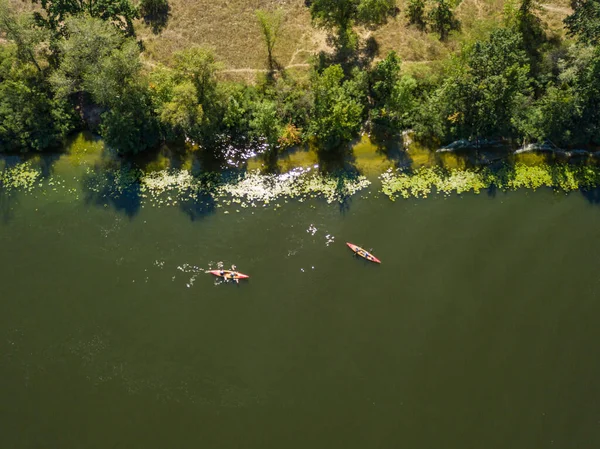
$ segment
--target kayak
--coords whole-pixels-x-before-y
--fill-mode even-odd
[[[380,263],[382,262],[378,259],[372,254],[371,254],[362,248],[356,245],[346,242],[347,246],[357,255],[365,259],[375,263]]]
[[[249,277],[250,276],[235,271],[227,270],[212,270],[207,272],[216,276],[221,277],[227,280],[233,280],[248,279]]]

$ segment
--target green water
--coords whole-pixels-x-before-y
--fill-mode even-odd
[[[60,182],[47,179],[29,193],[17,190],[0,192],[0,269],[2,284],[0,307],[0,447],[5,448],[420,448],[597,448],[600,444],[600,360],[595,349],[600,336],[600,279],[597,256],[600,251],[600,207],[590,195],[555,193],[549,190],[486,193],[389,200],[379,192],[378,180],[340,205],[319,199],[279,200],[264,207],[191,208],[177,204],[163,207],[128,196],[118,199],[85,189],[84,165],[62,164]],[[204,271],[222,262],[252,276],[249,282],[234,285],[219,283]],[[353,258],[345,241],[363,245],[384,262],[379,266]]]

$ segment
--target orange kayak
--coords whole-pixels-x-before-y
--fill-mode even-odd
[[[227,270],[212,270],[207,272],[216,276],[221,277],[226,280],[233,280],[248,279],[249,277],[250,276],[235,271]]]
[[[360,247],[351,243],[346,242],[347,246],[357,255],[369,261],[376,263],[381,263],[381,261],[367,251]]]

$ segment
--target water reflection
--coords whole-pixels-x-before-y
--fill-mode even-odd
[[[141,207],[141,189],[135,171],[130,167],[127,166],[116,169],[109,170],[96,167],[95,169],[86,171],[82,176],[81,182],[84,194],[84,200],[86,204],[93,204],[104,207],[109,205],[119,212],[123,212],[130,218],[134,217],[139,211]]]
[[[58,191],[78,199],[81,194],[86,204],[111,208],[132,218],[146,205],[154,207],[177,207],[192,221],[200,220],[222,208],[224,213],[237,212],[244,208],[274,206],[275,210],[291,198],[301,202],[315,197],[338,205],[341,214],[351,209],[353,195],[371,186],[372,179],[379,177],[382,186],[381,191],[390,197],[424,197],[430,194],[448,194],[485,191],[489,196],[496,196],[498,190],[550,187],[568,192],[578,190],[591,204],[600,204],[595,186],[600,185],[600,169],[595,158],[586,153],[585,157],[578,152],[524,150],[515,152],[506,146],[475,147],[456,145],[432,151],[407,133],[393,142],[370,139],[366,135],[352,145],[334,152],[312,147],[290,149],[279,154],[256,142],[237,147],[228,141],[224,141],[226,157],[217,157],[215,152],[201,150],[192,146],[173,147],[163,146],[154,153],[148,152],[125,161],[104,145],[99,138],[84,133],[73,138],[63,153],[21,156],[5,156],[0,159],[0,213],[4,221],[11,219],[11,206],[20,194],[31,193],[36,189]]]

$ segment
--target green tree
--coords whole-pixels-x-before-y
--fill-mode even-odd
[[[280,11],[273,13],[269,13],[262,10],[257,10],[256,15],[267,50],[267,55],[268,67],[270,71],[273,71],[275,67],[275,60],[273,54],[274,47],[278,39],[282,21],[282,15]]]
[[[233,87],[227,83],[217,83],[216,74],[219,66],[212,51],[199,47],[193,47],[174,54],[174,69],[159,67],[153,70],[150,76],[150,91],[153,107],[160,121],[165,135],[170,139],[185,138],[205,147],[216,147],[225,135],[247,132],[248,127],[245,121],[247,115],[244,96],[244,89]]]
[[[168,0],[141,0],[139,6],[139,12],[144,19],[145,23],[151,26],[154,33],[158,33],[166,26],[169,16],[170,6]]]
[[[0,45],[0,151],[24,151],[28,149],[43,150],[59,145],[73,128],[74,124],[72,109],[68,103],[53,96],[49,86],[42,74],[33,63],[20,61],[17,55],[18,51],[16,45]]]
[[[531,83],[528,60],[519,34],[512,30],[503,28],[493,31],[488,40],[476,43],[455,60],[450,72],[441,85],[430,98],[430,104],[425,109],[440,115],[432,123],[441,123],[443,129],[438,137],[447,138],[514,137],[517,133],[512,119],[525,103],[531,92]]]
[[[549,140],[560,146],[585,145],[598,145],[600,141],[600,51],[591,47],[578,45],[571,45],[559,60],[557,65],[558,75],[546,88],[530,107],[517,114],[517,123],[525,139],[541,141]]]
[[[578,37],[584,43],[592,45],[600,45],[600,0],[571,0],[571,6],[574,12],[565,19],[565,24],[570,35]]]
[[[68,17],[79,15],[84,13],[111,23],[130,37],[135,35],[133,20],[139,17],[137,8],[131,4],[130,0],[32,0],[33,3],[39,3],[45,14],[38,12],[34,12],[34,17],[38,25],[62,34],[67,30],[64,26],[65,21]]]
[[[264,139],[268,145],[270,150],[277,150],[278,144],[278,140],[281,134],[282,128],[276,103],[272,100],[264,99],[263,100],[255,104],[250,123],[252,134],[259,139]]]
[[[308,127],[314,103],[314,97],[312,93],[312,86],[304,80],[295,79],[291,77],[281,77],[276,82],[273,95],[277,103],[281,115],[281,119],[283,123],[293,124],[297,132]]]
[[[141,14],[146,17],[156,17],[168,14],[169,10],[169,5],[168,0],[141,0],[139,6]]]
[[[408,123],[408,118],[415,106],[414,101],[414,92],[416,88],[416,81],[408,76],[402,77],[400,73],[400,59],[395,52],[390,52],[386,58],[378,63],[369,74],[370,80],[370,100],[369,123],[376,134],[389,137],[397,132]]]
[[[154,113],[147,81],[141,73],[140,50],[134,38],[126,38],[108,23],[102,20],[84,15],[68,19],[65,25],[69,36],[59,44],[62,55],[60,64],[49,80],[60,98],[66,98],[74,95],[81,100],[84,94],[89,94],[94,103],[103,107],[106,111],[102,116],[101,133],[109,145],[124,153],[135,153],[156,145],[159,136],[156,117]]]
[[[93,81],[99,72],[101,63],[114,50],[121,47],[125,41],[124,37],[111,26],[102,20],[83,16],[81,17],[67,19],[64,25],[69,37],[59,42],[59,49],[62,56],[59,65],[50,77],[50,81],[59,96],[66,97],[75,94],[81,94],[88,88],[87,83]]]
[[[384,60],[378,62],[370,72],[371,96],[375,105],[380,105],[385,103],[391,96],[394,88],[399,79],[401,61],[396,52],[391,51]]]
[[[107,112],[102,116],[101,132],[108,145],[115,147],[118,151],[126,153],[137,153],[154,146],[158,143],[159,137],[157,119],[153,112],[152,104],[147,80],[141,73],[141,63],[139,59],[140,50],[136,42],[132,39],[127,39],[120,48],[113,49],[110,54],[102,59],[98,67],[98,73],[94,76],[86,79],[85,85],[96,102],[107,108]]]
[[[180,78],[188,80],[192,82],[196,88],[198,96],[198,100],[200,104],[204,104],[214,94],[217,82],[216,79],[216,73],[219,67],[216,61],[214,54],[209,50],[199,47],[192,47],[175,54],[175,68]]]
[[[313,82],[314,100],[314,109],[311,119],[309,131],[315,138],[318,143],[326,149],[333,149],[355,137],[360,129],[364,110],[363,98],[364,92],[361,80],[344,80],[344,72],[340,65],[333,65],[324,70],[320,75],[316,75]]]
[[[432,29],[440,35],[440,40],[447,41],[450,31],[460,29],[460,23],[455,16],[451,5],[448,0],[435,0],[435,6],[430,11],[428,17],[431,23]]]
[[[549,85],[541,98],[533,104],[519,112],[515,116],[515,122],[523,136],[528,140],[533,140],[541,142],[549,140],[556,145],[570,145],[574,143],[588,143],[580,140],[582,135],[578,135],[578,125],[581,121],[581,102],[576,90],[569,86],[558,87]]]
[[[600,48],[595,47],[591,56],[586,63],[580,65],[579,71],[575,74],[571,83],[579,99],[578,104],[580,111],[576,133],[582,143],[596,145],[600,145]]]
[[[409,0],[406,13],[410,25],[416,25],[418,29],[422,31],[425,30],[426,25],[425,14],[425,0]]]
[[[180,132],[187,136],[196,126],[202,122],[203,114],[202,106],[198,102],[198,95],[195,87],[193,83],[187,81],[175,86],[172,93],[172,97],[166,102],[162,106],[159,111],[161,122],[168,124],[176,130],[176,132]]]
[[[45,38],[45,33],[33,28],[32,17],[28,15],[17,15],[11,9],[7,0],[0,0],[0,31],[5,33],[6,37],[15,43],[17,47],[17,56],[20,60],[32,63],[38,71],[42,71],[36,52],[36,46],[40,44]]]
[[[505,19],[506,25],[512,28],[520,34],[523,41],[523,46],[525,50],[530,57],[532,64],[536,66],[533,70],[537,73],[537,66],[540,61],[540,49],[543,43],[547,41],[541,19],[535,14],[540,11],[540,6],[536,0],[521,0],[517,8],[516,0],[506,2],[504,9]]]
[[[324,28],[335,34],[333,41],[338,51],[344,56],[355,50],[357,39],[356,33],[351,29],[356,25],[371,27],[376,27],[386,22],[389,16],[393,15],[396,10],[396,0],[310,0],[306,2],[310,9],[311,16],[314,24]]]

